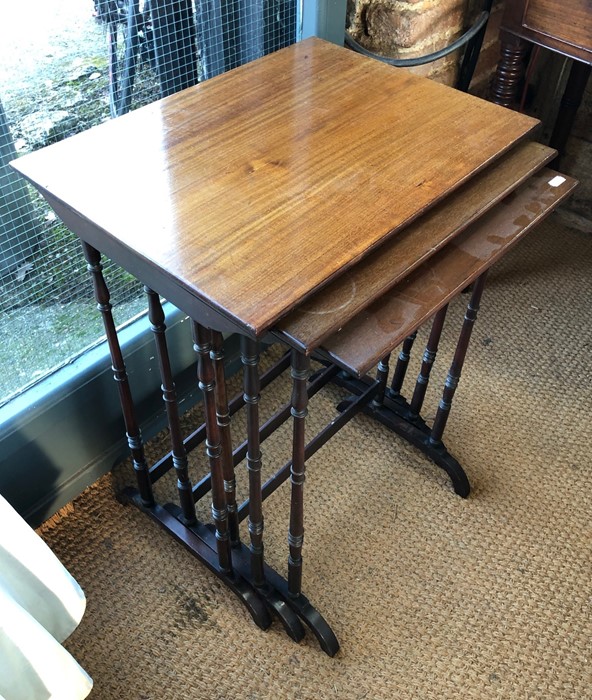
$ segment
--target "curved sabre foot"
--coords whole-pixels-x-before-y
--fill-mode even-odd
[[[236,571],[228,572],[221,570],[218,561],[218,555],[214,540],[213,544],[204,536],[207,530],[203,524],[199,523],[189,526],[183,523],[181,510],[176,504],[145,506],[142,502],[139,492],[134,489],[126,489],[125,494],[129,501],[149,516],[226,584],[243,604],[250,614],[257,626],[264,630],[268,629],[271,625],[272,619],[265,601],[250,583]]]

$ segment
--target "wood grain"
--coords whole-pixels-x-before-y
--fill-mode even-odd
[[[354,316],[392,287],[502,199],[553,158],[556,151],[531,141],[518,146],[486,170],[476,176],[458,190],[389,240],[347,272],[316,293],[279,322],[276,334],[281,340],[307,353],[312,352],[326,338],[345,324]]]
[[[592,60],[592,3],[588,0],[540,0],[530,0],[525,9],[524,26],[529,29],[550,37],[554,37],[571,45],[578,49],[587,51],[589,55],[588,61]]]
[[[533,119],[312,38],[18,160],[14,166],[51,200],[72,213],[70,220],[79,236],[90,238],[125,268],[132,258],[142,280],[157,292],[163,274],[185,289],[186,312],[200,318],[205,303],[217,318],[230,320],[251,335],[260,335],[319,286],[357,262],[368,251],[428,209],[533,131],[538,123]]]
[[[501,36],[503,44],[508,42],[507,32],[528,41],[533,42],[588,64],[592,64],[592,3],[588,0],[514,0],[506,2],[501,27]]]
[[[396,287],[350,321],[346,326],[323,343],[322,352],[330,360],[361,377],[407,336],[494,263],[570,194],[578,182],[566,176],[558,187],[549,183],[558,174],[545,168],[432,257]]]

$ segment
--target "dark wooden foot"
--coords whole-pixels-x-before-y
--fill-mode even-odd
[[[226,584],[229,589],[233,591],[249,612],[256,625],[264,630],[268,629],[272,622],[268,607],[263,599],[255,589],[241,575],[234,571],[225,571],[220,567],[218,552],[215,535],[204,537],[208,532],[204,526],[197,523],[190,528],[181,521],[183,516],[179,507],[175,505],[164,507],[158,504],[151,506],[145,506],[137,490],[128,487],[123,493],[130,502],[152,518],[156,522]]]
[[[306,624],[318,640],[322,650],[330,656],[334,656],[339,649],[339,644],[335,635],[326,621],[322,616],[304,595],[291,596],[288,591],[288,582],[267,564],[263,564],[264,586],[254,585],[251,561],[251,552],[246,544],[241,543],[233,547],[233,564],[234,576],[231,581],[234,586],[236,578],[264,603],[269,614],[276,616],[281,623],[289,637],[298,642],[304,638],[304,629],[300,620]],[[215,528],[209,524],[198,523],[186,527],[179,519],[182,515],[179,507],[174,504],[168,504],[159,509],[176,521],[173,528],[186,530],[204,546],[208,547],[213,565],[203,560],[199,553],[192,552],[230,586],[225,575],[216,564],[216,539]],[[176,531],[171,531],[170,522],[161,524],[186,547],[185,537],[176,535]],[[142,509],[152,515],[152,509],[143,507]],[[259,627],[267,629],[256,621]]]
[[[333,631],[328,623],[318,611],[302,593],[295,596],[290,595],[288,591],[288,582],[273,570],[268,570],[266,573],[266,578],[281,595],[283,595],[288,604],[299,616],[315,636],[321,648],[328,656],[333,657],[339,651],[340,645]]]
[[[323,617],[303,594],[292,596],[288,590],[288,581],[268,565],[264,563],[264,576],[267,586],[263,589],[256,587],[257,592],[270,602],[274,601],[272,612],[278,616],[289,636],[296,641],[300,641],[305,635],[300,620],[306,624],[317,639],[323,651],[333,657],[339,649],[339,642],[329,625]],[[250,565],[250,552],[246,545],[241,544],[239,548],[233,550],[233,559],[236,569],[247,580],[251,583]],[[213,530],[209,530],[213,538]],[[297,624],[294,626],[294,618]]]
[[[233,548],[233,566],[237,575],[248,584],[251,589],[264,603],[270,615],[277,617],[289,637],[298,643],[304,638],[305,631],[298,617],[288,605],[281,594],[266,581],[259,585],[254,582],[251,563],[251,553],[248,547],[238,542]],[[211,524],[197,523],[187,527],[193,534],[201,539],[211,548],[216,549],[216,540],[215,529]],[[166,504],[165,509],[178,519],[181,515],[177,507],[173,504]],[[264,572],[270,567],[264,566]]]
[[[430,442],[431,431],[422,418],[413,414],[409,404],[399,393],[387,389],[382,405],[377,406],[371,402],[365,403],[362,409],[365,413],[381,423],[416,447],[437,465],[445,471],[450,478],[455,493],[464,498],[468,497],[470,490],[470,485],[467,475],[459,463],[448,451],[441,441],[437,446]],[[353,397],[358,397],[370,387],[374,382],[370,377],[359,379],[341,373],[333,381],[350,392]],[[345,410],[354,399],[352,398],[341,402],[337,408],[341,411]]]

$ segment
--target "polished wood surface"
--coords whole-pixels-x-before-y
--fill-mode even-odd
[[[71,228],[192,316],[223,330],[225,319],[252,336],[261,334],[318,287],[357,262],[367,252],[427,210],[534,130],[537,121],[314,38],[300,43],[18,160],[15,165],[46,197]]]
[[[502,24],[502,32],[509,32],[528,41],[541,45],[580,61],[592,64],[592,3],[588,0],[511,0],[506,3]]]
[[[524,26],[531,30],[552,36],[571,45],[575,48],[590,51],[592,47],[592,3],[588,0],[564,0],[560,3],[549,0],[532,0],[527,4],[524,20]]]
[[[445,200],[436,206],[360,262],[350,271],[323,288],[279,322],[276,334],[285,342],[309,354],[326,338],[340,328],[360,311],[382,295],[474,221],[495,205],[554,157],[556,151],[531,141],[518,146],[489,168],[476,176]]]
[[[323,343],[322,349],[332,361],[361,376],[372,368],[407,336],[487,269],[573,191],[577,184],[572,178],[561,176],[561,183],[554,185],[555,172],[544,168],[519,189],[504,200],[417,269],[402,282],[372,305],[356,316],[349,323]]]

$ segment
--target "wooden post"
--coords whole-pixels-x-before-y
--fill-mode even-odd
[[[395,370],[391,384],[391,393],[399,396],[408,366],[410,357],[410,353],[414,343],[418,331],[415,331],[405,339],[396,364]]]
[[[519,92],[524,78],[525,68],[525,58],[528,46],[527,42],[520,38],[505,32],[501,32],[501,41],[500,58],[491,87],[491,98],[494,103],[507,107],[511,106],[517,101]]]
[[[423,357],[422,363],[410,405],[410,413],[412,418],[418,417],[420,413],[429,381],[430,373],[436,357],[439,342],[448,307],[448,304],[437,312],[432,323],[430,334]]]
[[[82,242],[82,247],[87,263],[87,268],[92,278],[97,306],[102,315],[106,335],[111,357],[113,374],[118,388],[126,432],[127,439],[131,454],[139,492],[143,505],[150,507],[155,504],[149,471],[144,452],[141,434],[136,418],[132,395],[120,345],[118,339],[110,301],[110,294],[102,272],[101,253],[88,244]]]
[[[230,539],[232,545],[238,545],[240,541],[236,499],[236,484],[233,460],[233,451],[230,424],[230,413],[227,395],[224,364],[223,334],[217,331],[212,331],[212,350],[210,354],[214,366],[215,382],[216,418],[220,430],[222,453],[222,467],[224,479],[224,488],[228,512]]]
[[[259,423],[259,377],[258,373],[259,355],[259,347],[257,342],[242,335],[241,340],[241,358],[244,369],[244,398],[247,414],[247,466],[249,477],[249,509],[248,526],[250,537],[251,572],[254,585],[260,587],[264,585],[265,581],[263,565],[264,559],[263,533],[264,529],[262,506],[261,479],[261,461]]]
[[[206,453],[208,457],[211,476],[212,492],[212,514],[216,531],[216,544],[220,569],[228,574],[232,569],[231,553],[228,522],[228,513],[224,489],[224,482],[221,459],[222,452],[220,432],[216,416],[215,389],[215,376],[210,354],[212,348],[211,339],[211,331],[193,320],[192,325],[194,344],[194,348],[198,354],[198,372],[199,388],[203,392],[205,413],[206,433]]]
[[[379,386],[375,396],[372,402],[374,406],[380,406],[383,404],[389,370],[390,353],[380,360],[377,367],[376,380]]]
[[[307,405],[308,401],[307,384],[310,368],[310,359],[305,355],[293,349],[291,375],[293,383],[291,412],[293,419],[293,434],[291,476],[291,490],[290,521],[288,538],[289,548],[288,571],[288,593],[294,597],[301,593],[302,571],[302,551],[304,535],[304,512],[303,499],[305,475],[305,421],[307,414]]]
[[[442,437],[450,411],[453,398],[460,379],[462,369],[478,310],[487,275],[487,271],[479,276],[474,284],[472,294],[465,315],[463,324],[451,366],[447,378],[429,439],[430,445],[440,445]]]
[[[154,335],[161,379],[163,400],[165,405],[169,427],[172,452],[172,458],[177,477],[177,486],[180,504],[184,518],[187,524],[193,524],[197,521],[191,481],[189,477],[187,453],[184,445],[179,416],[178,404],[166,339],[166,330],[165,317],[159,295],[149,288],[144,286],[148,299],[149,318]]]

